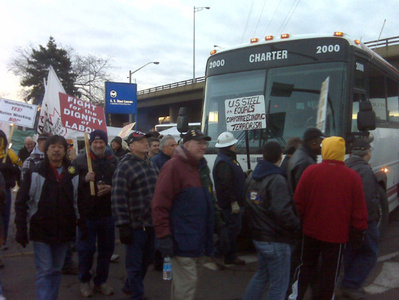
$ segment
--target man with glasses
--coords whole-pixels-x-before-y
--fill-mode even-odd
[[[377,260],[379,235],[378,226],[379,216],[379,207],[378,184],[372,170],[369,165],[372,154],[372,148],[369,142],[364,139],[357,139],[352,146],[352,156],[345,161],[346,165],[357,172],[362,179],[365,198],[367,206],[368,216],[368,227],[364,241],[362,245],[357,245],[353,243],[348,243],[344,255],[344,278],[342,284],[342,291],[343,295],[351,299],[365,299],[365,292],[362,286],[368,275],[373,268]]]
[[[173,274],[172,289],[172,300],[187,300],[194,299],[199,275],[207,256],[211,256],[213,249],[214,217],[212,190],[212,184],[210,178],[210,171],[204,158],[207,142],[212,139],[198,130],[191,130],[183,137],[183,144],[177,147],[174,155],[161,169],[156,186],[152,203],[152,210],[154,227],[159,243],[159,250],[164,257],[172,257]]]

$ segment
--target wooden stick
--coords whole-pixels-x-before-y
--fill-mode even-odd
[[[84,133],[85,143],[86,155],[87,157],[88,171],[91,172],[93,171],[92,164],[92,162],[90,154],[90,149],[89,138],[88,133]],[[94,181],[90,181],[90,191],[92,196],[95,196],[95,190]]]
[[[8,138],[9,144],[12,142],[12,138],[14,130],[14,124],[11,124],[11,130]],[[5,152],[5,156],[3,157],[3,161],[1,162],[5,163],[6,161],[6,159],[8,155],[9,148],[8,146],[5,150],[4,148]]]

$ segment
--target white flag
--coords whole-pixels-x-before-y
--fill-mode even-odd
[[[59,92],[66,93],[55,71],[52,66],[50,66],[47,81],[45,85],[45,92],[41,108],[38,124],[38,133],[44,133],[42,132],[50,133],[56,135],[66,136],[68,130],[62,126],[60,114],[60,109]]]

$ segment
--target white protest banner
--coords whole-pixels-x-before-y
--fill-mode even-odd
[[[254,96],[244,97],[238,98],[225,100],[225,106],[226,126],[228,131],[250,130],[255,129],[259,129],[266,128],[266,110],[264,96],[262,95],[258,95]]]
[[[106,123],[105,120],[104,109],[91,103],[74,97],[63,93],[59,93],[59,100],[60,104],[62,125],[66,128],[86,133],[90,133],[96,129],[100,129],[107,133]]]
[[[65,137],[67,133],[67,129],[62,126],[60,114],[59,97],[59,92],[66,93],[52,66],[50,66],[46,85],[45,86],[45,92],[41,108],[38,124],[38,133],[42,133],[44,132],[63,136]]]
[[[23,102],[10,100],[2,98],[0,101],[0,121],[2,121],[15,124],[16,125],[24,127],[33,128],[34,126],[37,110],[37,105],[34,105]]]
[[[317,115],[317,126],[316,126],[320,131],[325,132],[326,126],[327,106],[328,101],[329,83],[329,77],[330,79],[329,75],[324,82],[322,82],[321,90],[320,94],[318,110]]]

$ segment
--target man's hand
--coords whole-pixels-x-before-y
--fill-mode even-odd
[[[18,244],[19,244],[24,248],[26,248],[26,246],[29,242],[28,236],[27,229],[19,229],[17,228],[16,236],[16,240]]]
[[[111,185],[108,185],[104,184],[102,185],[98,185],[98,191],[97,196],[103,196],[111,192]]]
[[[119,237],[122,244],[130,245],[133,241],[133,231],[130,225],[124,225],[119,227]]]
[[[85,180],[86,182],[95,181],[95,174],[92,170],[92,172],[88,172],[85,177]]]
[[[240,207],[237,201],[236,201],[231,204],[232,214],[238,214],[240,211]]]
[[[174,251],[174,243],[172,238],[170,235],[163,238],[159,239],[159,245],[158,249],[161,253],[163,257],[173,257]]]

